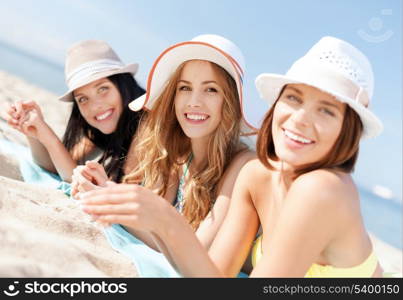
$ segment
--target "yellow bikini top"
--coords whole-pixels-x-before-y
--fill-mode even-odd
[[[372,277],[377,267],[378,260],[373,250],[368,258],[361,264],[353,267],[347,268],[339,268],[328,265],[323,266],[318,264],[312,264],[311,266],[305,275],[305,277],[312,277],[316,278],[325,277],[333,277],[331,278],[340,277],[344,278],[353,277]],[[262,239],[262,235],[260,235],[254,244],[252,251],[252,263],[254,267],[258,261],[259,261],[262,255],[262,248],[261,243]]]

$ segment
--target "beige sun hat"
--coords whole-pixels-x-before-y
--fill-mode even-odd
[[[133,75],[138,71],[138,64],[134,64],[124,65],[123,63],[115,52],[106,42],[99,40],[87,40],[74,44],[67,52],[65,66],[65,78],[68,89],[68,91],[58,99],[62,101],[72,101],[74,100],[72,92],[76,89],[99,79],[117,74],[126,73],[130,73]]]
[[[256,78],[255,83],[258,91],[263,99],[267,100],[270,106],[276,101],[283,87],[288,84],[294,84],[303,83],[317,88],[334,96],[340,101],[349,105],[359,116],[363,124],[363,131],[362,138],[369,138],[377,136],[382,132],[383,128],[382,122],[368,108],[373,94],[374,82],[374,78],[371,64],[365,55],[352,45],[342,40],[328,36],[321,39],[301,58],[294,63],[285,75],[273,74],[261,74]]]
[[[245,67],[244,66],[244,58],[240,49],[231,41],[219,35],[205,34],[196,37],[189,41],[179,43],[172,46],[163,51],[154,63],[148,76],[146,94],[134,100],[129,104],[129,108],[135,111],[141,110],[144,106],[148,109],[152,109],[156,99],[160,96],[168,83],[170,77],[182,63],[191,60],[204,60],[212,62],[220,66],[228,72],[236,82],[242,112],[241,131],[243,135],[255,134],[257,130],[246,119],[243,110],[243,80]]]

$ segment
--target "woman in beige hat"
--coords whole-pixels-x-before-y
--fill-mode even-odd
[[[100,162],[106,169],[105,175],[118,182],[123,175],[123,168],[133,136],[137,129],[141,113],[129,110],[127,106],[129,100],[141,96],[145,92],[137,83],[133,76],[137,71],[139,65],[135,64],[124,65],[114,51],[106,42],[97,40],[87,40],[74,45],[68,50],[66,60],[65,69],[66,83],[70,89],[58,100],[72,102],[72,110],[62,142],[44,120],[39,106],[33,101],[20,101],[9,107],[7,118],[10,125],[27,136],[34,160],[39,166],[51,172],[58,173],[62,180],[70,182],[76,164],[83,164],[86,160],[98,157]]]
[[[245,164],[238,176],[227,216],[208,252],[188,227],[176,222],[167,208],[159,218],[149,218],[150,211],[144,201],[135,190],[131,202],[134,207],[131,224],[135,229],[152,231],[159,238],[166,249],[165,253],[183,276],[235,276],[241,268],[250,250],[252,249],[254,267],[250,275],[260,277],[371,277],[382,276],[382,272],[361,216],[359,194],[350,174],[353,170],[358,154],[360,139],[377,136],[382,131],[382,124],[368,108],[373,90],[373,77],[370,63],[362,53],[347,42],[331,37],[324,37],[309,50],[307,54],[293,64],[285,76],[274,74],[263,74],[257,77],[256,86],[261,95],[271,106],[265,117],[258,136],[257,147],[258,158]],[[94,204],[98,197],[95,191],[89,198]],[[253,243],[258,233],[260,237]]]
[[[151,222],[170,214],[174,215],[174,222],[192,230],[207,249],[210,245],[227,211],[235,179],[242,165],[256,156],[240,140],[240,134],[253,133],[255,129],[249,125],[244,118],[241,106],[242,99],[243,57],[237,46],[225,38],[215,35],[201,35],[190,41],[174,45],[163,52],[156,60],[148,78],[147,93],[129,105],[132,109],[137,110],[145,106],[150,110],[140,127],[134,143],[137,162],[135,169],[123,179],[125,184],[116,185],[82,194],[80,199],[87,199],[88,193],[99,192],[89,197],[94,205],[83,207],[86,212],[97,215],[97,221],[122,224],[126,227],[115,224],[107,232],[112,242],[123,236],[119,241],[124,240],[129,231],[145,241],[151,246],[156,247],[156,241],[136,230],[135,216],[137,212],[135,202],[141,200],[141,206],[148,210],[149,215],[145,217]],[[126,252],[120,241],[114,244],[119,251]],[[142,260],[137,255],[128,253],[135,260]]]

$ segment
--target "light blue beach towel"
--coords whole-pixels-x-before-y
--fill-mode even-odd
[[[182,277],[172,266],[162,253],[156,251],[146,245],[118,224],[114,224],[104,229],[104,232],[110,245],[116,250],[131,259],[137,270],[139,277],[175,278]],[[240,278],[248,278],[247,274],[240,272],[237,277]]]
[[[59,176],[44,169],[39,166],[34,162],[32,158],[30,149],[27,147],[4,139],[0,139],[0,153],[11,155],[19,162],[19,168],[22,176],[25,182],[35,184],[46,187],[51,188],[59,189],[63,191],[66,195],[70,196],[70,192],[71,188],[70,184],[62,180]]]
[[[114,224],[104,229],[104,232],[108,241],[113,248],[131,259],[137,270],[139,277],[177,278],[181,277],[171,265],[164,255],[154,250],[146,245],[141,241],[127,231],[119,224]]]

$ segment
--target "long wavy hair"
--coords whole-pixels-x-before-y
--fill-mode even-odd
[[[174,101],[177,88],[177,84],[186,61],[180,65],[170,78],[164,90],[156,101],[153,108],[142,121],[135,139],[135,151],[138,163],[134,171],[124,177],[123,181],[129,183],[137,183],[149,188],[156,189],[159,195],[164,196],[169,186],[171,178],[177,178],[179,170],[188,159],[192,151],[190,138],[185,135],[176,117]],[[219,83],[223,91],[224,97],[221,122],[209,138],[207,148],[207,159],[204,165],[192,175],[190,181],[187,185],[184,192],[184,202],[183,214],[193,228],[197,229],[200,223],[206,216],[210,210],[217,196],[218,185],[227,167],[236,154],[247,147],[240,142],[240,123],[242,116],[237,88],[235,81],[224,69],[215,64],[211,63],[213,69],[219,79]]]
[[[340,133],[335,143],[328,153],[322,158],[315,162],[300,167],[294,171],[295,178],[305,173],[318,169],[331,169],[351,173],[354,169],[355,164],[358,157],[360,140],[363,130],[363,126],[360,118],[356,112],[346,104],[346,108]],[[278,161],[278,158],[276,154],[272,134],[272,126],[274,110],[278,100],[283,92],[286,86],[284,86],[278,98],[267,113],[265,117],[258,135],[256,149],[259,160],[269,169],[273,170],[275,168],[270,164],[269,160]]]
[[[108,176],[112,180],[118,182],[123,176],[123,169],[129,147],[138,127],[142,112],[133,112],[128,107],[128,103],[132,100],[144,94],[145,90],[139,86],[133,76],[129,73],[117,74],[107,77],[117,88],[121,96],[123,109],[115,131],[110,134],[105,134],[92,126],[83,118],[80,112],[76,101],[73,101],[73,106],[63,139],[63,143],[66,148],[71,154],[74,160],[80,163],[83,163],[82,159],[96,146],[103,151],[103,155],[98,161],[103,165]]]

